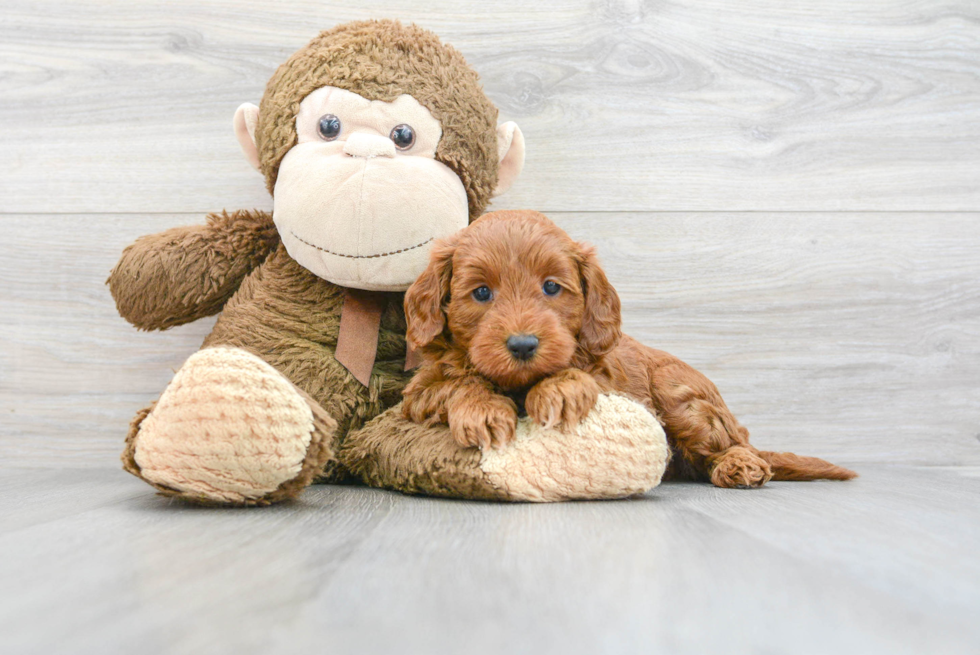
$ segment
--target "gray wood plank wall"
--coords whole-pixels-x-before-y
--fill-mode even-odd
[[[117,316],[103,282],[123,246],[142,234],[197,221],[211,209],[272,206],[259,176],[242,160],[229,123],[238,103],[258,100],[275,66],[322,28],[360,17],[397,17],[433,29],[467,55],[505,119],[520,123],[529,144],[525,174],[495,208],[532,208],[548,212],[577,238],[594,242],[624,300],[625,324],[631,334],[683,357],[713,378],[761,447],[802,451],[850,463],[883,462],[980,467],[980,3],[933,0],[715,1],[493,2],[337,2],[6,0],[0,8],[0,261],[0,466],[112,467],[131,414],[160,394],[176,367],[198,347],[211,321],[156,334],[138,333]]]

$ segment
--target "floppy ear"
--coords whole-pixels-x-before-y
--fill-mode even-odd
[[[407,325],[407,338],[412,347],[418,349],[429,344],[441,334],[446,324],[446,319],[443,309],[443,304],[450,290],[452,260],[458,240],[455,235],[439,241],[431,249],[429,265],[405,293],[404,306]]]
[[[619,296],[609,282],[599,263],[591,245],[579,243],[580,272],[585,300],[585,308],[582,325],[579,335],[579,343],[584,350],[595,356],[601,356],[614,349],[622,337],[621,326],[621,306]]]

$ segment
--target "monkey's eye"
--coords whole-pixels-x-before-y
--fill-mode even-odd
[[[326,114],[321,116],[318,122],[318,132],[321,138],[326,141],[330,141],[334,140],[339,136],[341,129],[341,121],[336,115],[330,114]]]
[[[472,297],[478,302],[483,303],[489,301],[492,297],[492,293],[488,286],[482,286],[475,289],[472,293]]]
[[[549,296],[555,296],[560,292],[562,287],[556,282],[552,280],[548,280],[544,282],[542,289],[544,293]]]
[[[407,150],[413,146],[416,138],[415,133],[412,127],[406,124],[401,124],[392,129],[390,134],[390,138],[399,150]]]

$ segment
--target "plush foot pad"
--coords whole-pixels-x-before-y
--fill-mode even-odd
[[[402,417],[400,406],[391,409],[347,437],[339,456],[344,465],[370,484],[411,493],[462,498],[542,502],[582,499],[605,499],[626,497],[647,491],[660,483],[670,455],[664,431],[653,415],[636,402],[617,395],[602,395],[587,419],[568,432],[543,427],[526,418],[519,421],[515,440],[503,447],[486,451],[458,446],[445,425],[423,426]]]
[[[602,395],[591,412],[578,426],[567,432],[546,428],[529,421],[519,422],[515,440],[505,448],[486,450],[479,465],[491,483],[509,496],[523,500],[543,502],[572,499],[620,498],[641,493],[659,484],[669,458],[669,451],[663,429],[653,415],[637,403],[621,396]]]
[[[154,407],[135,427],[128,451],[138,470],[134,471],[163,492],[205,502],[240,504],[262,504],[293,495],[308,483],[324,460],[323,433],[332,432],[337,425],[317,407],[313,408],[307,398],[267,362],[243,350],[232,348],[209,348],[192,355],[181,368]]]

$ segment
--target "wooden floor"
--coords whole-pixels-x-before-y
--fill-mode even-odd
[[[0,653],[484,653],[980,653],[980,76],[980,3],[970,0],[668,0],[495,0],[373,0],[355,3],[320,0],[5,0],[0,7],[0,575]],[[467,56],[504,119],[518,122],[527,140],[527,166],[511,191],[492,206],[544,210],[578,239],[592,242],[622,299],[626,332],[685,359],[712,378],[760,447],[821,456],[857,469],[863,477],[850,483],[776,484],[752,493],[673,484],[628,502],[539,506],[438,501],[358,488],[318,487],[292,505],[252,511],[200,510],[166,502],[119,469],[118,454],[131,416],[158,396],[181,363],[199,347],[214,319],[159,333],[139,333],[118,317],[104,282],[123,247],[141,235],[200,221],[205,211],[272,206],[261,177],[242,159],[229,123],[240,102],[257,102],[275,67],[323,27],[368,17],[397,17],[433,29]]]
[[[233,511],[190,508],[153,495],[141,482],[112,470],[1,472],[0,482],[0,652],[7,653],[562,653],[745,653],[966,654],[980,650],[980,558],[980,478],[975,473],[897,466],[862,467],[862,477],[850,483],[777,483],[757,491],[730,491],[697,484],[667,484],[640,498],[618,502],[521,505],[444,501],[354,487],[314,487],[297,503],[259,510]]]

